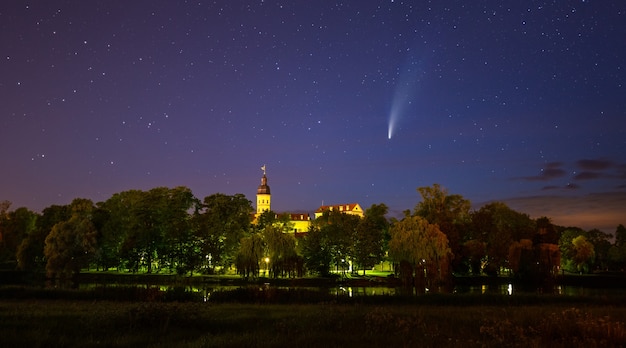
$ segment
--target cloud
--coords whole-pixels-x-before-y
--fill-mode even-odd
[[[575,226],[588,230],[596,228],[613,234],[617,225],[626,223],[626,183],[620,182],[613,182],[626,179],[626,164],[603,158],[598,159],[581,159],[570,163],[558,162],[551,162],[544,165],[539,175],[521,178],[527,181],[536,182],[545,182],[540,194],[534,196],[514,197],[502,201],[512,208],[535,218],[545,216],[552,219],[553,223],[563,226]],[[612,191],[589,193],[585,194],[579,184],[584,181],[594,181],[593,186],[602,185],[604,189]],[[566,183],[562,183],[564,177],[570,177]]]
[[[567,165],[562,162],[550,162],[545,164],[538,175],[522,177],[520,178],[526,181],[536,182],[543,181],[550,181],[568,176],[569,171],[574,173],[570,180],[579,181],[603,179],[626,179],[626,164],[619,164],[613,161],[606,159],[582,159],[576,161],[572,164]],[[542,188],[542,191],[551,190],[560,188],[559,186],[551,185],[547,185]],[[572,189],[576,189],[581,188],[575,184],[568,183],[565,188]],[[581,170],[578,174],[576,168]],[[520,179],[519,177],[513,179]]]
[[[528,214],[533,218],[545,216],[551,219],[554,224],[562,226],[575,226],[588,230],[596,228],[608,232],[613,233],[619,224],[626,224],[626,215],[624,211],[626,204],[626,192],[603,192],[584,195],[569,196],[543,195],[509,198],[502,201],[516,211]]]
[[[567,183],[565,186],[548,185],[541,188],[542,191],[564,190],[573,190],[582,188],[578,185],[573,183]]]
[[[540,174],[537,176],[524,177],[525,180],[532,181],[548,181],[557,178],[564,177],[567,172],[560,167],[564,164],[560,162],[551,162],[546,164],[545,168],[542,168]]]
[[[587,171],[584,171],[579,173],[574,176],[574,180],[590,180],[600,178],[604,176],[604,175],[600,173]]]
[[[576,162],[577,166],[582,169],[585,170],[591,171],[595,171],[607,169],[613,166],[614,164],[612,161],[604,159],[581,159]]]

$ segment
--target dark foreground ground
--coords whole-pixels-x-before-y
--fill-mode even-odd
[[[261,287],[263,279],[240,283],[238,279],[217,278],[218,282],[235,282],[243,287],[234,290],[219,291],[206,295],[186,291],[184,287],[139,287],[132,285],[132,278],[126,278],[128,286],[102,287],[78,290],[22,285],[0,285],[0,347],[338,347],[626,347],[626,291],[620,291],[622,279],[612,277],[567,279],[575,283],[609,284],[613,291],[607,296],[556,296],[536,292],[511,296],[496,294],[430,294],[414,296],[389,296],[339,297],[301,288]],[[297,284],[335,284],[337,279],[324,280],[320,283],[306,278]],[[375,279],[357,279],[353,282],[380,282]],[[464,279],[461,281],[483,283],[480,279]],[[102,284],[119,277],[99,279]],[[200,282],[215,282],[214,278],[205,278]],[[138,284],[146,284],[146,277]],[[164,280],[154,278],[156,284]]]
[[[535,293],[510,296],[497,294],[434,294],[398,296],[383,295],[358,297],[336,296],[309,289],[250,286],[214,292],[209,295],[186,291],[182,288],[138,287],[134,286],[97,287],[86,290],[14,286],[0,287],[0,347],[316,347],[450,347],[462,345],[466,347],[626,347],[626,294],[613,291],[610,296],[558,296]]]
[[[0,346],[5,347],[292,347],[493,347],[617,347],[626,345],[626,307],[600,304],[582,303],[526,305],[474,305],[470,299],[468,305],[386,304],[339,303],[295,304],[275,304],[168,302],[132,302],[52,300],[32,300],[0,300]]]

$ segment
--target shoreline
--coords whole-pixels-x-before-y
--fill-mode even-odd
[[[242,277],[233,275],[205,275],[183,276],[172,274],[159,274],[104,272],[80,272],[72,281],[78,284],[135,284],[158,285],[201,285],[240,286],[266,284],[271,284],[275,286],[300,287],[344,286],[361,287],[403,287],[400,279],[393,277],[372,276],[326,277],[285,278],[276,278],[260,277],[246,279]],[[542,283],[505,276],[454,276],[450,286],[479,286],[483,285],[494,286],[512,284],[520,286],[578,286],[592,288],[626,288],[626,275],[619,273],[597,273],[584,275],[572,274],[562,274]],[[43,284],[56,281],[54,279],[47,279],[43,273],[39,273],[15,271],[1,271],[0,276],[3,285],[22,285]]]

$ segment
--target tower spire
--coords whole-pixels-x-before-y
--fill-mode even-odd
[[[261,214],[265,211],[271,210],[271,197],[270,188],[268,184],[267,186],[266,166],[265,163],[261,168],[263,175],[261,179],[261,185],[258,186],[257,193],[257,214]]]

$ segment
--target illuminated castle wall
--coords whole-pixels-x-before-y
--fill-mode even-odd
[[[266,174],[266,167],[265,165],[261,167],[263,174],[261,181],[261,185],[258,185],[256,199],[256,210],[255,219],[264,212],[271,210],[271,193]],[[277,217],[282,217],[287,216],[293,228],[292,232],[300,233],[308,231],[312,221],[308,213],[282,213],[277,215]],[[362,209],[358,203],[351,203],[353,204],[329,205],[324,205],[318,208],[315,214],[316,218],[322,215],[327,210],[335,210],[343,213],[355,215],[362,217],[364,216]]]
[[[358,216],[362,218],[364,217],[364,213],[362,207],[357,203],[353,203],[349,204],[329,205],[323,205],[318,208],[315,212],[315,218],[320,217],[326,211],[339,211],[346,214]]]

